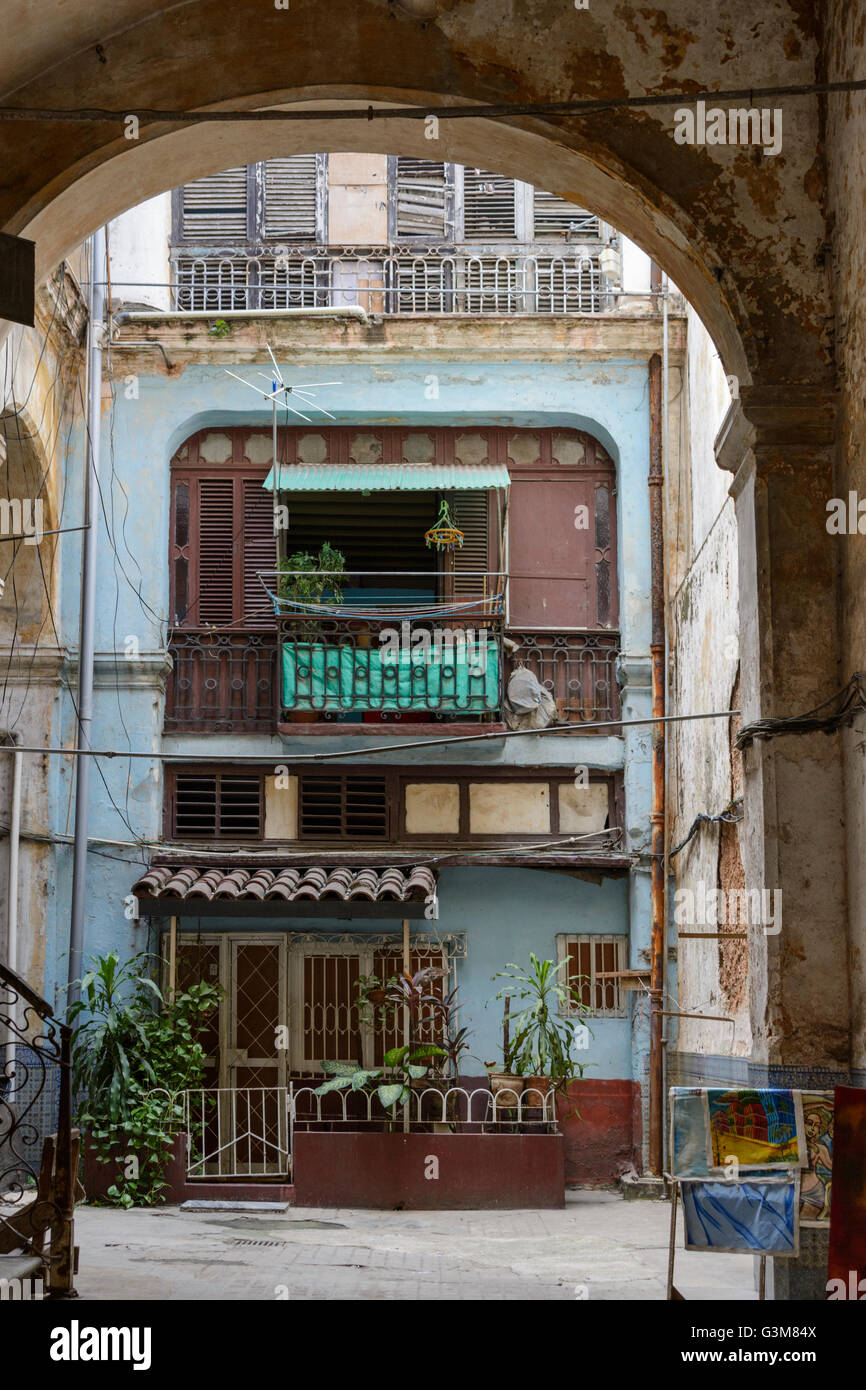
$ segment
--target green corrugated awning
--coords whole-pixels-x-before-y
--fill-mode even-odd
[[[382,464],[360,464],[278,465],[277,491],[283,492],[348,491],[354,492],[411,490],[432,491],[467,489],[508,488],[510,481],[508,470],[504,465],[484,464],[457,464],[452,465]],[[273,467],[263,485],[265,489],[274,490],[274,471]]]

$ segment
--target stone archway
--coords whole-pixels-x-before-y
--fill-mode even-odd
[[[34,28],[23,3],[10,17],[7,42],[18,63],[5,84],[4,102],[21,106],[189,109],[220,105],[251,109],[302,101],[320,109],[337,101],[420,105],[436,111],[454,103],[538,102],[718,88],[722,61],[726,80],[742,86],[813,81],[821,60],[819,23],[798,0],[777,0],[763,22],[745,0],[727,6],[724,20],[683,0],[671,0],[664,12],[619,7],[581,12],[559,0],[537,0],[531,14],[520,5],[505,13],[495,0],[333,0],[324,23],[316,0],[294,0],[289,12],[248,0],[217,8],[203,0],[118,6],[111,0],[71,0],[62,17]],[[622,228],[667,270],[703,316],[729,370],[747,384],[759,372],[767,381],[826,381],[830,375],[827,292],[818,262],[825,239],[819,105],[801,100],[789,124],[783,160],[774,163],[755,149],[676,145],[670,107],[619,109],[580,118],[511,117],[497,122],[442,122],[437,155],[504,170],[580,200]],[[143,126],[139,141],[126,140],[117,119],[96,123],[36,123],[0,125],[5,177],[0,197],[0,222],[7,230],[35,236],[44,272],[103,220],[166,186],[252,157],[308,149],[431,153],[420,122],[340,121],[260,128],[253,125]]]
[[[834,114],[839,139],[831,152],[824,144],[825,110],[817,97],[787,102],[784,152],[774,160],[751,148],[674,145],[671,108],[621,108],[582,118],[519,117],[442,122],[436,156],[500,169],[577,199],[616,224],[656,259],[695,304],[741,391],[720,442],[720,462],[735,472],[740,542],[741,647],[744,718],[797,713],[826,699],[855,665],[862,622],[849,619],[849,652],[840,636],[838,559],[824,526],[824,502],[834,491],[836,404],[828,262],[834,203],[858,205],[839,170],[845,119]],[[294,0],[288,12],[250,0],[217,7],[202,0],[168,5],[162,0],[71,0],[55,23],[46,19],[26,43],[16,44],[16,24],[30,22],[29,6],[21,0],[6,22],[6,43],[19,62],[4,84],[3,102],[22,106],[193,109],[221,104],[247,110],[295,102],[311,106],[411,104],[442,111],[450,103],[527,102],[816,82],[828,69],[846,76],[844,5],[771,0],[758,15],[749,0],[718,7],[669,0],[664,10],[615,6],[580,13],[563,0],[542,0],[504,12],[497,0],[333,0],[325,19],[317,0]],[[849,1019],[836,983],[849,969],[840,740],[817,735],[752,746],[746,764],[745,874],[785,893],[785,924],[780,936],[755,940],[752,967],[756,1075],[778,1077],[803,1062],[838,1074],[851,1064]],[[35,237],[43,274],[99,223],[166,186],[255,157],[314,149],[431,153],[420,123],[335,120],[284,125],[143,126],[140,140],[127,141],[117,118],[98,123],[0,125],[4,175],[0,212],[3,228]],[[863,294],[842,301],[862,341]],[[860,443],[863,419],[852,405],[846,440]],[[863,779],[852,749],[850,801]],[[850,254],[857,235],[847,222],[842,248]],[[866,561],[849,567],[852,594]],[[846,5],[862,21],[864,5]]]

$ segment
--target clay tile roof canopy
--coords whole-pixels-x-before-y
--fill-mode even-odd
[[[256,868],[181,867],[156,865],[132,886],[144,916],[214,916],[247,913],[257,916],[412,918],[438,918],[437,879],[435,871],[423,865],[412,867],[354,868],[347,866],[262,867]]]

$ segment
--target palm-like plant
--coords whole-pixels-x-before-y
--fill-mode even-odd
[[[158,1081],[149,1057],[149,1039],[146,1023],[162,1000],[161,991],[147,973],[148,956],[138,954],[123,965],[117,952],[95,959],[80,981],[80,998],[67,1010],[70,1024],[85,1014],[86,1019],[75,1028],[72,1058],[72,1077],[75,1094],[86,1093],[89,1110],[100,1108],[112,1124],[118,1124],[128,1116],[133,1075],[157,1085]]]
[[[572,1076],[582,1073],[583,1067],[572,1058],[575,1016],[582,1025],[593,1011],[582,1000],[578,985],[584,977],[578,977],[578,982],[562,982],[561,973],[567,966],[567,961],[541,960],[531,951],[529,970],[510,963],[493,978],[504,982],[494,999],[508,998],[518,1005],[517,1011],[510,1014],[514,1037],[510,1047],[511,1060],[519,1074],[549,1076],[557,1089],[561,1089]]]

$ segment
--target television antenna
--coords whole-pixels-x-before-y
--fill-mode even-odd
[[[279,478],[277,452],[277,410],[279,404],[307,423],[313,423],[312,418],[289,401],[289,397],[293,397],[307,410],[320,412],[332,421],[337,418],[316,401],[314,388],[342,385],[337,381],[329,381],[295,384],[290,384],[285,381],[270,345],[266,343],[267,351],[273,366],[273,374],[255,373],[272,384],[270,392],[225,368],[227,374],[272,402],[274,529],[275,536],[279,533],[278,518],[278,484]]]

